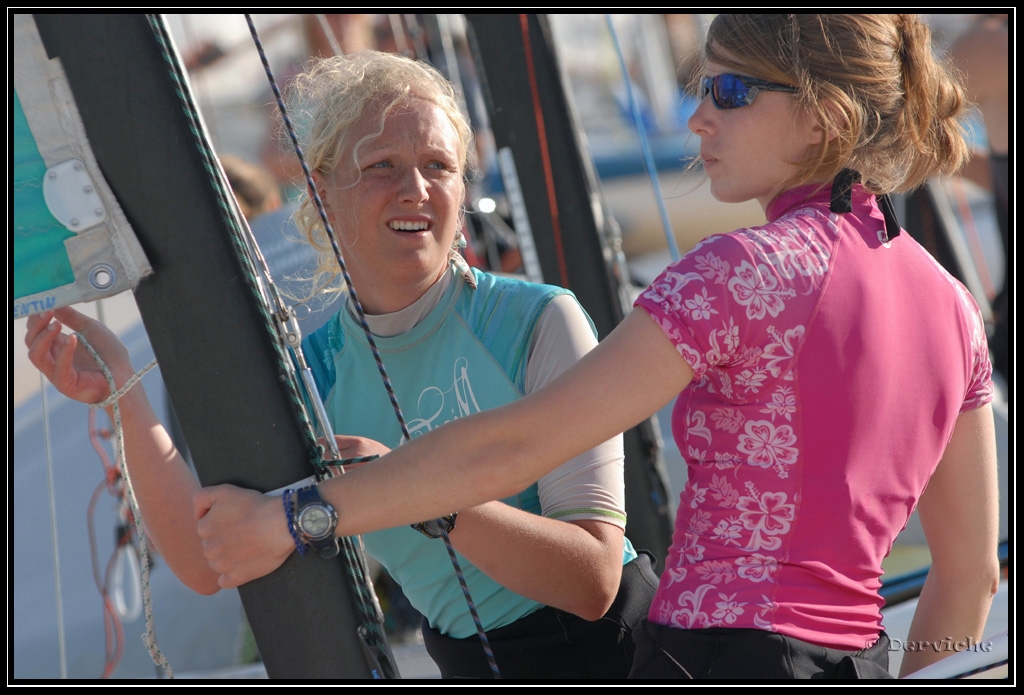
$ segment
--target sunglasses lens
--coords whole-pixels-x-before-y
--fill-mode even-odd
[[[713,84],[712,88],[713,98],[717,106],[722,109],[734,109],[748,105],[747,97],[749,92],[747,85],[742,82],[738,76],[731,74],[721,74],[712,78]]]
[[[701,99],[705,98],[710,91],[715,108],[724,110],[740,108],[749,105],[761,91],[776,91],[792,93],[798,93],[798,88],[750,77],[745,77],[733,74],[721,74],[711,77],[704,77],[701,83]]]

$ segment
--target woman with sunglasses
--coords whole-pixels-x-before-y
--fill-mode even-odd
[[[759,200],[769,221],[762,226],[709,237],[654,281],[619,327],[555,383],[512,404],[452,423],[403,446],[376,464],[319,486],[339,513],[339,535],[421,520],[518,490],[565,459],[635,424],[674,398],[673,433],[690,473],[679,505],[673,542],[647,622],[632,634],[638,643],[632,675],[641,678],[838,678],[887,676],[888,644],[880,618],[882,561],[916,506],[934,561],[907,641],[940,645],[979,639],[998,578],[995,437],[991,409],[991,369],[980,312],[968,293],[901,229],[883,195],[912,189],[932,174],[956,172],[967,154],[959,122],[965,107],[962,90],[933,58],[929,29],[914,15],[764,15],[718,15],[709,28],[700,83],[705,96],[690,121],[714,195],[724,201]],[[281,507],[249,492],[225,486],[199,492],[200,534],[219,543],[211,563],[227,586],[272,571],[294,548]],[[946,655],[936,648],[906,654],[904,673]],[[478,466],[484,458],[503,462],[500,467]]]

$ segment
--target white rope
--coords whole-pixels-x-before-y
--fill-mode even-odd
[[[141,637],[154,664],[163,670],[168,678],[174,678],[172,668],[157,645],[153,618],[149,576],[150,557],[143,527],[141,515],[128,472],[124,449],[124,437],[118,400],[126,393],[150,370],[156,365],[156,359],[131,377],[120,390],[115,390],[115,382],[108,368],[97,353],[81,333],[76,333],[77,337],[99,365],[108,383],[112,395],[100,403],[90,404],[90,407],[101,408],[112,406],[115,434],[115,447],[118,466],[121,473],[125,491],[132,513],[140,555],[143,602],[146,624],[146,633]]]
[[[113,405],[131,389],[140,379],[157,365],[157,360],[154,359],[148,364],[136,373],[118,390],[105,400],[94,404],[89,405],[93,408],[106,408]],[[113,389],[113,379],[108,374],[106,367],[84,338],[79,334],[80,339],[100,365],[108,379],[109,386]]]

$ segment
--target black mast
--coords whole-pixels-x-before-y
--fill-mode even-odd
[[[237,230],[225,214],[197,138],[207,150],[203,133],[196,133],[182,107],[186,104],[147,14],[36,14],[35,20],[49,56],[62,62],[98,163],[153,265],[154,274],[140,283],[134,294],[202,485],[229,483],[260,490],[274,490],[311,475],[312,452],[292,395],[281,376],[281,357],[231,238]],[[295,555],[274,573],[238,589],[263,660],[270,678],[374,678],[396,674],[389,655],[375,668],[357,631],[361,625],[352,583],[342,562]]]
[[[546,14],[467,14],[472,49],[485,92],[496,148],[510,151],[519,175],[518,185],[529,219],[544,281],[568,288],[575,293],[595,323],[602,339],[622,320],[629,309],[628,280],[622,267],[618,230],[605,209],[591,161],[581,141],[578,120],[559,67]],[[659,558],[658,570],[671,541],[672,523],[657,424],[653,418],[625,433],[627,534],[636,547],[649,549]]]

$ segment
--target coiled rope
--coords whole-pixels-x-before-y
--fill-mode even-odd
[[[163,671],[168,678],[173,678],[173,671],[169,663],[157,645],[153,616],[149,578],[150,556],[140,513],[128,470],[124,450],[124,439],[118,400],[147,372],[155,366],[155,360],[137,373],[119,390],[115,388],[115,381],[108,368],[88,341],[81,333],[76,333],[78,339],[100,366],[112,395],[100,403],[90,405],[94,408],[102,408],[111,407],[115,433],[115,449],[118,467],[122,477],[125,496],[133,512],[132,517],[139,549],[142,590],[142,601],[145,615],[146,631],[142,638],[154,664]]]

